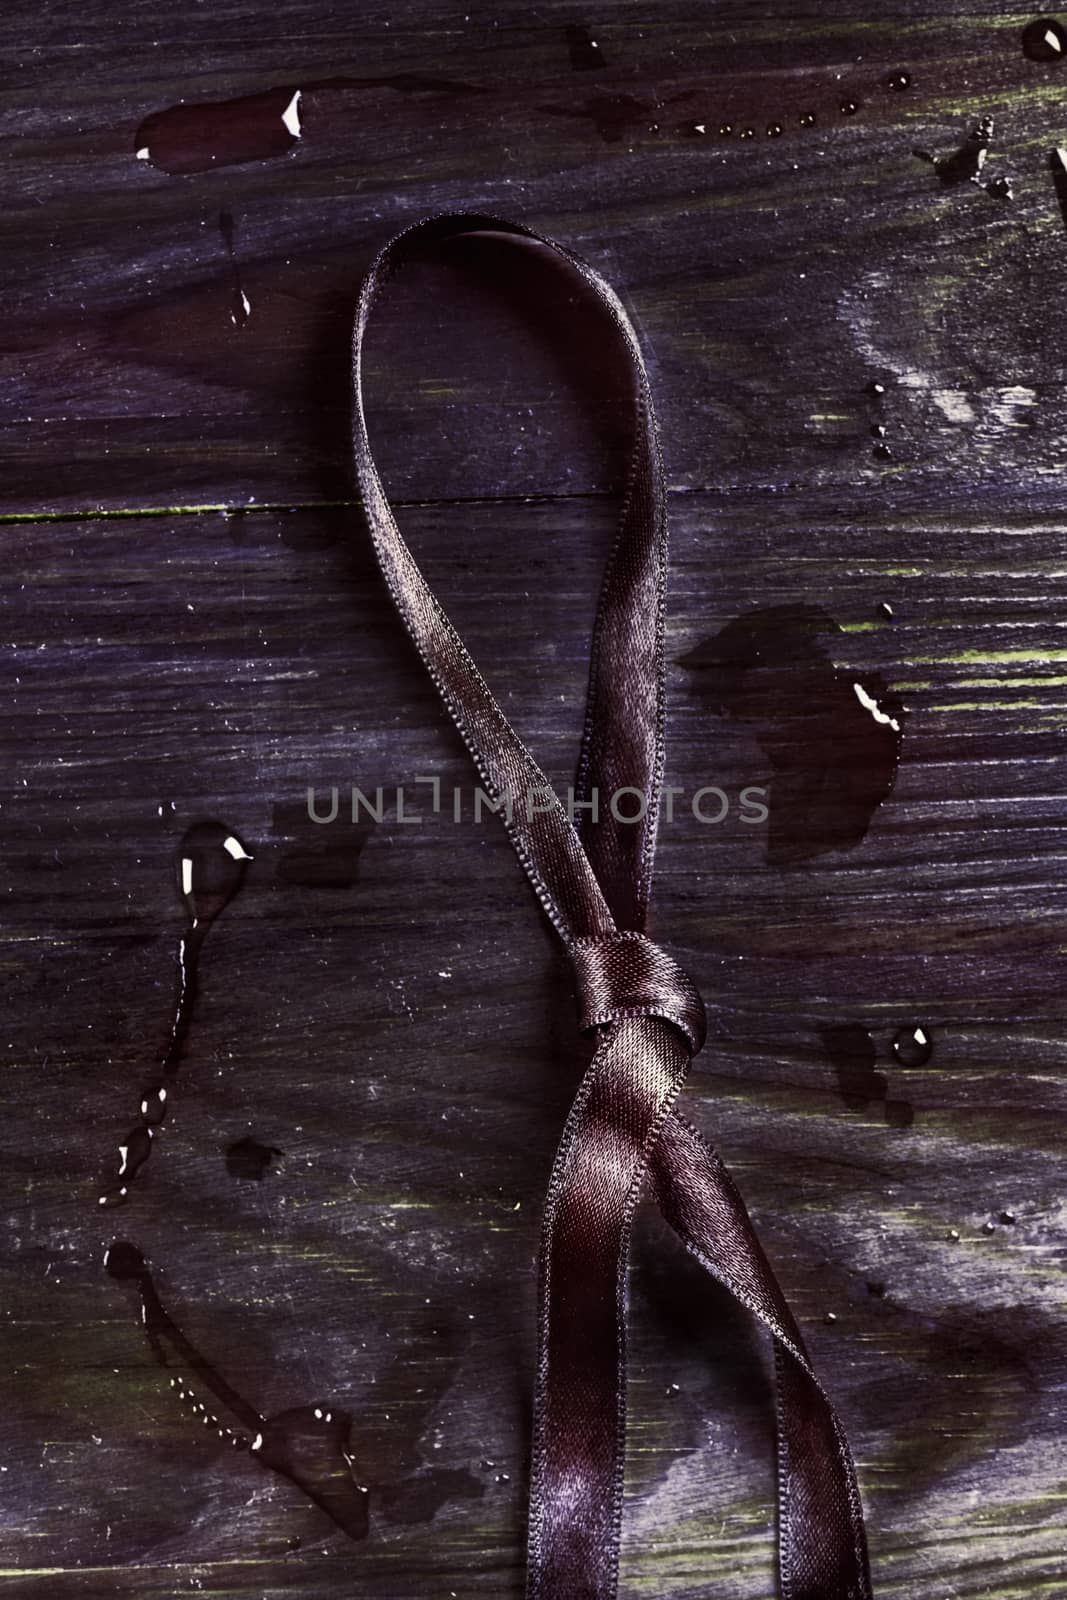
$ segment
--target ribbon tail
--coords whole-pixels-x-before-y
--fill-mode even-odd
[[[530,1505],[527,1600],[613,1600],[616,1594],[625,1440],[625,1345],[628,1249],[634,1210],[646,1177],[651,1150],[688,1071],[691,1056],[680,1031],[657,1017],[621,1019],[605,1036],[581,1084],[560,1143],[546,1201],[542,1234],[539,1327]]]
[[[768,1328],[774,1339],[778,1447],[780,1588],[784,1600],[871,1600],[871,1586],[862,1509],[853,1462],[842,1424],[812,1368],[799,1330],[758,1239],[739,1192],[721,1160],[692,1127],[676,1114],[664,1124],[650,1163],[650,1184],[660,1209],[689,1252],[740,1302]]]

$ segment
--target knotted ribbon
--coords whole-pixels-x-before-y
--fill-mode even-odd
[[[398,234],[373,261],[361,288],[353,334],[353,438],[356,470],[377,559],[394,604],[472,758],[538,899],[565,944],[574,968],[580,1027],[593,1032],[597,1043],[566,1123],[553,1167],[543,1219],[527,1585],[527,1600],[610,1600],[617,1592],[625,1433],[625,1349],[628,1247],[635,1206],[646,1185],[686,1248],[773,1335],[776,1379],[779,1574],[782,1600],[869,1600],[871,1592],[861,1505],[844,1430],[808,1359],[803,1340],[736,1189],[717,1155],[675,1109],[675,1100],[707,1030],[702,998],[674,958],[645,935],[664,756],[664,600],[667,558],[666,493],[657,427],[642,353],[626,312],[610,285],[582,259],[521,225],[462,213],[432,218]],[[416,251],[465,235],[490,236],[563,263],[584,286],[594,315],[623,343],[633,376],[634,438],[619,533],[603,582],[593,636],[586,717],[575,795],[579,829],[507,720],[425,580],[399,532],[371,453],[363,397],[363,341],[374,299],[386,279]],[[593,798],[626,788],[648,802],[635,823],[593,811]]]

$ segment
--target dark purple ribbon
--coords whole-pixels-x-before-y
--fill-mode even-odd
[[[868,1600],[871,1594],[862,1512],[850,1451],[840,1421],[810,1365],[803,1341],[738,1193],[717,1155],[673,1108],[693,1056],[705,1042],[704,1006],[694,986],[672,957],[645,935],[664,756],[664,596],[667,560],[666,495],[656,422],[641,350],[624,308],[608,283],[576,255],[521,226],[476,214],[435,217],[398,234],[376,257],[361,288],[353,335],[355,464],[377,558],[395,605],[507,828],[522,867],[574,963],[580,1027],[595,1031],[597,1045],[564,1128],[545,1204],[541,1251],[539,1334],[529,1531],[527,1600],[609,1600],[616,1595],[625,1438],[625,1348],[628,1244],[635,1205],[646,1184],[685,1246],[773,1334],[776,1372],[779,1570],[782,1600]],[[591,310],[626,347],[634,379],[634,442],[619,534],[604,579],[594,631],[585,729],[578,768],[577,801],[633,789],[648,799],[644,817],[634,824],[584,811],[580,833],[507,720],[418,569],[397,527],[371,453],[364,411],[362,366],[364,334],[376,293],[393,271],[418,251],[461,235],[491,236],[566,263],[590,294]]]

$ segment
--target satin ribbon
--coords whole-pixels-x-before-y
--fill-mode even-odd
[[[869,1600],[871,1592],[861,1505],[845,1432],[811,1365],[801,1336],[734,1184],[716,1154],[674,1108],[690,1063],[705,1041],[704,1003],[675,959],[645,935],[664,756],[664,598],[667,558],[666,495],[657,426],[641,351],[626,312],[608,283],[573,253],[517,224],[477,215],[445,215],[399,233],[375,258],[361,288],[353,334],[353,434],[355,466],[377,559],[396,608],[474,762],[485,791],[498,806],[523,869],[574,964],[580,1027],[593,1032],[597,1044],[562,1133],[544,1210],[540,1265],[539,1337],[528,1541],[527,1600],[610,1600],[617,1592],[625,1433],[625,1351],[628,1247],[635,1205],[646,1186],[687,1249],[773,1335],[776,1376],[779,1571],[782,1600]],[[467,235],[490,236],[567,265],[589,297],[591,314],[625,346],[633,376],[634,440],[619,533],[604,577],[593,637],[586,719],[575,790],[578,803],[632,789],[648,799],[645,814],[636,824],[584,810],[579,830],[506,718],[421,574],[397,527],[370,450],[363,399],[363,339],[377,291],[402,262],[436,244]]]

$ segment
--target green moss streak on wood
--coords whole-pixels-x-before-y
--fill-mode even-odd
[[[995,651],[979,648],[975,648],[934,656],[916,656],[908,658],[909,664],[946,665],[965,662],[981,664],[1018,661],[1022,662],[1067,661],[1067,648],[1053,647],[1038,650],[1022,649]]]
[[[1045,702],[1033,700],[1003,702],[991,701],[941,703],[930,705],[927,709],[932,712],[956,713],[965,712],[1011,711],[1022,709],[1048,709]]]
[[[1048,677],[1019,677],[958,679],[955,685],[960,688],[1025,688],[1032,687],[1047,688],[1067,685],[1067,676],[1052,676]]]
[[[127,521],[131,519],[210,515],[237,516],[358,508],[361,502],[348,500],[295,503],[254,503],[232,504],[223,502],[155,507],[117,508],[88,508],[54,512],[0,513],[0,524],[84,522],[91,521]]]

